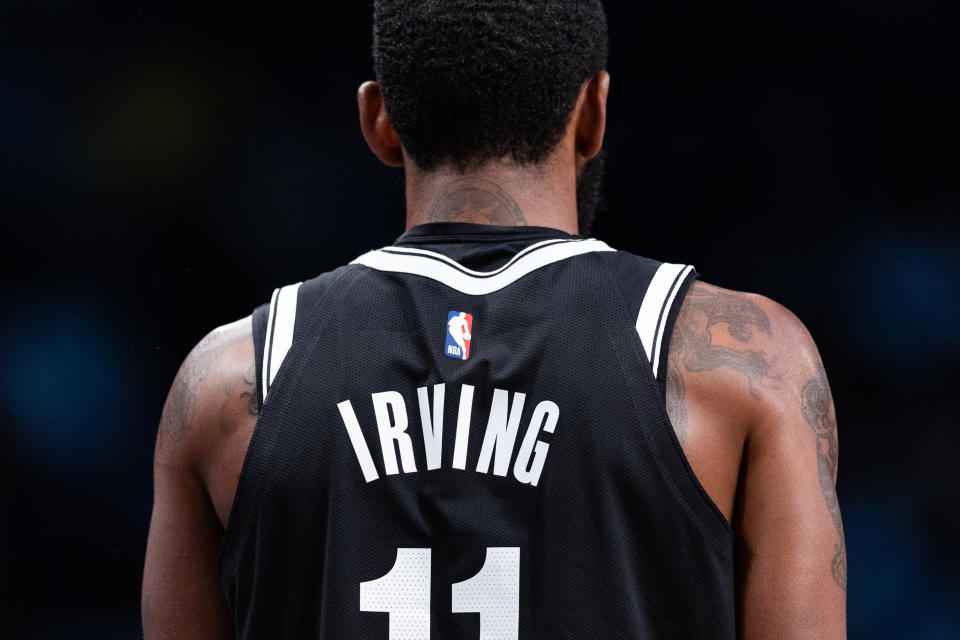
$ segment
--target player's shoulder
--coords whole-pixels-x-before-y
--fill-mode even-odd
[[[158,434],[157,451],[165,450],[179,459],[198,461],[208,449],[216,446],[216,441],[234,425],[245,414],[257,414],[255,363],[251,315],[215,328],[204,336],[188,353],[176,374],[165,404]]]
[[[712,374],[708,383],[721,385],[735,397],[739,394],[769,407],[774,407],[793,398],[797,391],[821,366],[817,347],[807,327],[793,312],[781,304],[763,295],[726,289],[697,280],[690,287],[680,309],[675,325],[671,356],[679,361],[674,363],[687,372]]]
[[[249,372],[254,366],[254,352],[251,315],[217,327],[205,335],[191,350],[186,357],[178,374],[178,378],[183,377],[185,383],[194,383],[195,391],[201,391],[210,386],[234,377],[239,373]]]
[[[693,281],[683,305],[696,311],[715,323],[724,322],[735,337],[747,342],[754,336],[771,346],[806,348],[813,346],[809,331],[800,319],[788,308],[764,295],[723,288],[698,279]]]

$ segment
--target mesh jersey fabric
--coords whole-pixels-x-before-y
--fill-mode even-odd
[[[661,309],[662,355],[655,371],[638,334],[638,314],[661,264],[623,251],[586,252],[545,264],[488,294],[471,295],[430,277],[353,263],[305,282],[297,289],[292,341],[268,389],[246,456],[220,556],[221,583],[234,617],[237,638],[390,638],[433,639],[735,638],[733,547],[730,526],[694,477],[672,429],[664,404],[666,350],[679,306],[696,272],[677,278],[672,302]],[[432,222],[410,230],[396,241],[393,251],[452,261],[470,278],[509,273],[554,245],[581,241],[558,230]],[[445,351],[454,312],[471,315],[469,358],[452,357]],[[270,304],[253,311],[254,341],[260,382],[270,326]],[[530,482],[535,450],[544,452],[536,483]],[[353,442],[348,426],[351,411],[360,440]],[[363,447],[370,457],[366,471],[361,461]]]

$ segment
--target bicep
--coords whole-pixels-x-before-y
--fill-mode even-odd
[[[800,358],[795,370],[786,372],[776,400],[747,438],[739,487],[735,524],[738,540],[738,615],[742,638],[845,638],[846,560],[842,524],[835,489],[837,465],[837,433],[835,413],[825,374],[814,349],[810,358]]]

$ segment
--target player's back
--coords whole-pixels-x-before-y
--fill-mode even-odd
[[[673,433],[664,404],[666,352],[677,310],[694,275],[692,268],[654,262],[552,229],[429,223],[411,230],[395,244],[312,280],[278,290],[270,303],[254,311],[253,328],[262,406],[243,469],[221,555],[221,577],[240,638],[589,638],[734,637],[732,534],[726,521],[697,482]]]

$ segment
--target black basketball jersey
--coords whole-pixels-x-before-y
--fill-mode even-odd
[[[666,359],[673,323],[695,272],[691,266],[660,263],[553,229],[433,223],[409,229],[393,246],[369,252],[348,265],[302,283],[281,288],[252,315],[261,409],[244,463],[220,558],[221,581],[241,639],[493,640],[687,638],[734,638],[733,536],[727,521],[700,486],[684,456],[664,408]]]

